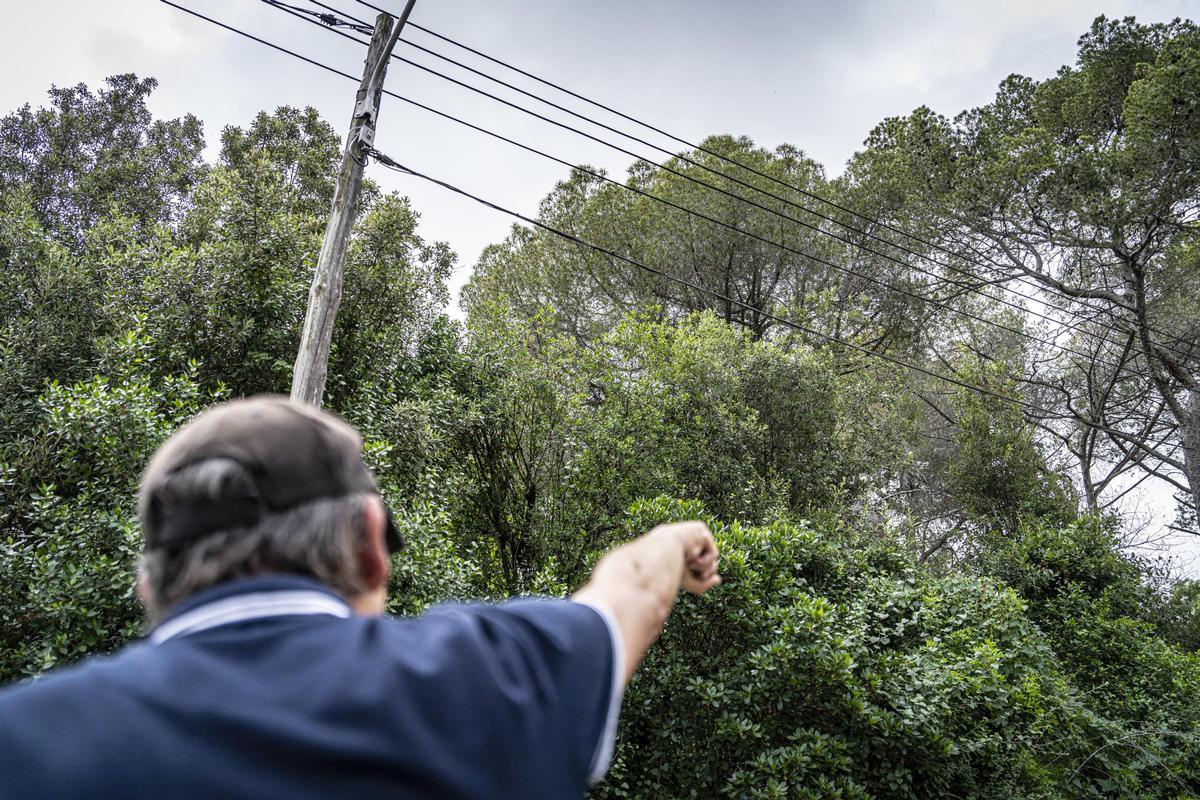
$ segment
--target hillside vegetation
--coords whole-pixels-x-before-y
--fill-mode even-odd
[[[1200,586],[1128,547],[1133,531],[1114,509],[1121,485],[1155,469],[1179,488],[1179,526],[1195,527],[1191,414],[1199,415],[1196,216],[1200,201],[1200,32],[1189,22],[1155,26],[1100,19],[1080,41],[1079,62],[1048,79],[1008,78],[993,103],[949,121],[926,109],[880,123],[837,181],[793,145],[764,150],[745,137],[716,136],[661,167],[639,161],[615,184],[586,166],[570,173],[542,201],[540,219],[768,314],[666,281],[524,225],[483,253],[464,295],[465,323],[446,316],[452,249],[423,239],[410,201],[369,183],[356,219],[325,404],[362,429],[370,462],[410,546],[393,560],[392,610],[410,615],[441,599],[573,591],[603,551],[663,520],[706,518],[720,541],[725,586],[700,598],[685,597],[627,693],[614,767],[594,798],[1200,798]],[[287,390],[340,149],[337,133],[311,109],[280,108],[220,133],[219,158],[207,164],[200,120],[154,120],[146,105],[155,81],[121,74],[100,87],[52,88],[47,107],[17,109],[0,121],[0,681],[18,680],[124,644],[143,630],[132,582],[140,545],[133,498],[142,465],[159,442],[207,405],[226,398]],[[1041,278],[1090,294],[1045,304],[1065,319],[1084,303],[1110,303],[1067,335],[997,299],[1005,296],[957,273],[992,263],[990,278],[1039,262]],[[749,206],[686,179],[689,174],[746,196],[746,185],[703,171],[704,163],[772,192]],[[800,189],[836,200],[827,220],[791,203],[813,204]],[[653,198],[703,212],[704,220]],[[894,227],[920,234],[899,243]]]

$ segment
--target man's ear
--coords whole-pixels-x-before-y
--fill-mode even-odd
[[[136,576],[136,594],[143,607],[149,609],[152,605],[153,598],[147,577],[142,569],[138,569]]]
[[[390,572],[390,560],[386,542],[386,514],[381,499],[377,496],[372,495],[364,498],[363,531],[359,554],[361,573],[368,593],[386,586]]]

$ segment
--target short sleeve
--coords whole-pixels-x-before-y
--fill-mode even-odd
[[[588,780],[589,785],[597,783],[605,776],[611,763],[615,747],[617,727],[624,690],[624,666],[625,660],[623,640],[615,618],[609,609],[600,603],[589,601],[576,602],[576,604],[590,609],[596,613],[604,623],[610,646],[611,655],[610,682],[604,727],[592,760],[589,767]]]
[[[491,710],[509,749],[524,750],[530,764],[551,773],[563,766],[580,789],[603,778],[612,758],[623,689],[623,645],[610,612],[598,605],[551,599],[521,599],[500,604],[439,607],[427,613],[428,621],[440,626],[454,617],[460,627],[455,646],[464,649],[455,670],[470,684],[477,707]],[[551,761],[556,753],[561,757],[557,764]]]

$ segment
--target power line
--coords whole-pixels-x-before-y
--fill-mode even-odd
[[[289,49],[271,42],[176,3],[171,0],[159,0],[163,3],[176,9],[264,45],[332,73],[353,80],[360,80],[350,74],[309,58]]]
[[[1131,439],[1130,435],[1103,425],[1056,413],[1023,399],[1002,394],[988,388],[936,372],[904,360],[804,326],[791,320],[651,266],[606,247],[590,242],[570,233],[487,200],[449,183],[429,176],[397,162],[375,148],[371,148],[368,153],[384,166],[424,180],[578,245],[619,260],[645,271],[712,297],[771,319],[792,329],[888,362],[923,375],[1036,412],[1044,419],[1071,419],[1125,439]],[[1151,443],[1158,446],[1168,444],[1166,440]],[[1148,445],[1140,445],[1144,450]]]
[[[842,345],[854,350],[956,385],[963,388],[989,395],[998,399],[1014,402],[1052,418],[1061,416],[1026,401],[1002,395],[992,390],[940,374],[903,360],[807,327],[778,315],[644,263],[606,247],[590,242],[570,233],[487,200],[449,183],[424,174],[397,162],[376,149],[372,148],[367,152],[382,165],[434,184],[573,243],[629,264],[637,268],[729,304],[738,306],[800,332],[823,339],[830,343]]]
[[[1053,412],[1022,399],[1009,397],[950,376],[943,375],[911,363],[806,327],[787,319],[669,274],[555,228],[546,224],[485,200],[449,184],[404,167],[372,147],[370,153],[385,165],[434,183],[477,202],[568,240],[631,264],[636,267],[772,319],[788,327],[881,359],[940,381],[1001,400],[1041,414],[1042,419],[1072,420],[1102,431],[1144,450],[1166,444],[1167,440],[1145,443],[1138,441],[1136,437],[1104,425]],[[354,79],[351,75],[180,5],[170,0],[159,0],[165,4],[335,74]]]
[[[937,274],[795,217],[671,168],[560,121],[550,118],[401,56],[393,55],[397,60],[543,121],[577,134],[636,159],[646,162],[666,171],[807,228],[821,235],[827,236],[942,282],[947,283],[1033,316],[1075,331],[1081,324],[1092,323],[1112,333],[1129,333],[1068,309],[1062,311],[1078,320],[1071,324],[1000,297],[993,297],[975,286]],[[687,157],[676,154],[526,91],[405,39],[400,40],[405,43],[556,109],[640,143],[737,184],[746,187],[817,217],[905,251],[917,257],[985,284],[997,283],[960,268],[945,264],[822,214],[796,202],[767,191]],[[1022,299],[1037,302],[1036,298],[1006,289]],[[1102,314],[1109,312],[1081,302],[1084,307]],[[782,183],[799,192],[808,193],[803,189]],[[357,0],[373,9],[377,6]],[[332,8],[324,3],[317,3],[325,8]],[[749,167],[742,167],[751,171],[757,171]]]
[[[864,214],[803,188],[789,183],[747,164],[679,137],[666,131],[462,43],[415,23],[411,27],[568,95],[667,137],[692,149],[707,154],[870,223],[900,234],[914,241],[980,267],[988,267],[1003,272],[1006,268],[990,260],[985,264],[969,259],[941,245]],[[676,157],[786,203],[859,234],[876,240],[934,264],[988,284],[1012,281],[1055,296],[1062,297],[1100,314],[1111,314],[1109,310],[1091,305],[1082,298],[1073,298],[1022,275],[1005,277],[1000,281],[987,280],[966,270],[939,261],[919,252],[815,211],[803,205],[743,182],[677,154],[670,154]],[[404,43],[574,116],[665,153],[670,151],[573,111],[407,40],[401,39]],[[1069,309],[1059,309],[1081,322],[1069,324],[1011,303],[1005,303],[1025,312],[1062,325],[1068,330],[1076,330],[1080,324],[1090,322],[1113,332],[1128,332],[1096,321],[1092,318]],[[1191,349],[1195,343],[1147,326],[1149,331]],[[389,13],[366,0],[355,1],[383,13]],[[1008,288],[1019,297],[1033,301],[1037,299]],[[1179,350],[1167,343],[1167,348],[1178,354]],[[853,246],[864,247],[858,243],[842,239]],[[317,4],[330,9],[322,2]]]
[[[1099,359],[1095,356],[960,309],[950,307],[943,302],[918,294],[801,250],[779,243],[729,224],[697,211],[580,167],[536,148],[521,143],[385,89],[388,95],[474,130],[573,169],[579,169],[585,173],[629,191],[670,206],[733,231],[808,259],[844,273],[849,274],[929,304],[945,311],[965,317],[1060,351],[1120,369],[1122,365],[1114,365]],[[646,161],[678,176],[809,228],[819,233],[828,233],[810,224],[656,162]],[[392,56],[405,63],[430,71],[435,75],[473,90],[493,99],[555,124],[560,123],[461,82],[399,56]],[[995,299],[966,285],[951,281],[919,268],[911,268],[936,280]],[[569,126],[565,126],[569,130],[579,133],[636,158],[641,158],[636,154],[613,145]],[[335,32],[350,40],[364,45],[362,41],[339,31]],[[309,0],[324,8],[333,8],[315,0]],[[889,260],[907,267],[911,266],[893,258]],[[1024,312],[1024,307],[1012,306]]]
[[[768,173],[762,172],[753,167],[675,135],[669,132],[567,88],[460,42],[423,26],[413,23],[412,27],[445,42],[593,106],[666,137],[691,149],[713,156],[734,166],[742,168],[818,201],[870,223],[879,225],[920,243],[943,250],[954,257],[958,255],[936,244],[922,239],[888,223],[869,217],[817,194],[785,182]],[[355,1],[378,11],[384,10],[363,0]]]
[[[297,14],[308,15],[321,24],[331,28],[342,27],[369,35],[373,34],[373,26],[360,20],[345,21],[334,14],[317,12],[307,8],[286,3],[279,0],[263,0],[263,2],[281,9],[287,9]],[[337,10],[326,7],[331,12]]]

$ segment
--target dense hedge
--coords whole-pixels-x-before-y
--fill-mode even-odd
[[[725,585],[701,598],[684,597],[627,693],[618,751],[610,777],[595,790],[595,797],[975,797],[1185,797],[1200,784],[1200,657],[1163,638],[1160,616],[1170,609],[1147,587],[1136,564],[1118,554],[1110,526],[1087,516],[1063,528],[1032,522],[953,575],[930,570],[874,532],[827,512],[805,521],[749,525],[714,520],[699,503],[660,498],[633,503],[622,535],[634,535],[663,520],[708,518],[722,548]],[[186,373],[153,387],[137,375],[145,345],[135,335],[118,344],[126,371],[71,387],[50,386],[40,400],[43,454],[62,483],[43,486],[22,502],[24,519],[3,542],[2,675],[8,680],[120,645],[141,629],[131,583],[138,541],[131,499],[138,465],[167,433],[210,399]],[[411,548],[395,560],[393,610],[412,613],[439,599],[502,590],[484,575],[491,559],[457,543],[453,509],[428,499],[397,505]],[[569,585],[551,560],[533,582],[544,591],[565,591]],[[384,443],[370,439],[368,450],[388,475]]]
[[[596,792],[596,797],[909,798],[950,797],[1181,797],[1200,784],[1200,659],[1164,644],[1147,625],[1091,610],[1078,613],[1070,637],[1087,636],[1071,644],[1047,635],[1031,620],[1028,603],[1017,591],[985,576],[929,574],[886,545],[872,544],[831,522],[748,527],[712,521],[723,555],[724,586],[701,598],[684,598],[628,691],[618,753],[610,778]],[[668,519],[707,516],[695,504],[663,499],[635,504],[630,517],[631,531]],[[1097,689],[1126,699],[1120,708],[1095,699]],[[1104,675],[1081,675],[1085,662],[1105,664]],[[1060,533],[1057,544],[1071,546],[1069,533]],[[1164,668],[1175,684],[1162,685]]]

